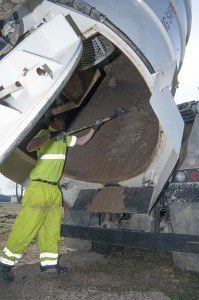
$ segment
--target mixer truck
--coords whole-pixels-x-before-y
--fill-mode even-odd
[[[0,172],[14,181],[25,186],[29,183],[29,174],[35,165],[36,159],[35,153],[28,153],[26,149],[27,144],[37,132],[46,125],[41,121],[47,110],[55,115],[61,113],[65,115],[67,132],[110,114],[115,108],[124,107],[128,113],[103,125],[91,141],[80,150],[76,148],[68,150],[66,163],[60,185],[62,193],[65,216],[61,231],[67,245],[74,248],[94,249],[103,252],[107,251],[113,245],[164,250],[173,252],[174,262],[179,267],[199,272],[198,189],[199,176],[198,167],[198,103],[192,102],[178,108],[173,100],[178,83],[177,77],[183,61],[191,27],[191,1],[119,0],[37,0],[33,1],[9,0],[1,1],[0,80]]]

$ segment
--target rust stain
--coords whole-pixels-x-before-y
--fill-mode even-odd
[[[105,212],[120,213],[124,211],[124,199],[125,197],[124,192],[124,188],[119,186],[116,187],[106,187],[98,193],[96,195],[93,200],[88,206],[86,209],[89,212]]]

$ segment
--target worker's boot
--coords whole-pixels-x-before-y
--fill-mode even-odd
[[[14,267],[12,267],[4,264],[0,264],[0,281],[6,282],[8,283],[14,281],[14,276],[12,268]]]
[[[64,275],[68,272],[68,268],[66,267],[64,267],[60,265],[46,266],[41,266],[40,264],[40,270],[43,272],[47,273],[51,273],[58,272],[56,273],[60,275]]]

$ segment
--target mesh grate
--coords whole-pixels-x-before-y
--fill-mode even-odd
[[[80,61],[78,67],[78,69],[83,70],[90,68],[95,65],[96,65],[108,57],[115,50],[114,46],[108,39],[101,35],[99,35],[95,37],[94,38],[83,41],[83,53]]]

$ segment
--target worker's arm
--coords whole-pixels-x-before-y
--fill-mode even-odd
[[[82,137],[77,138],[75,145],[85,145],[89,140],[90,142],[90,140],[98,129],[100,128],[103,123],[103,119],[100,119],[96,121],[96,122],[86,135],[80,136]]]
[[[30,152],[32,152],[38,150],[45,142],[50,140],[51,138],[51,133],[49,133],[40,137],[38,137],[34,139],[32,139],[29,143],[27,147],[27,151]]]
[[[75,145],[85,145],[89,140],[90,142],[90,140],[93,136],[95,132],[96,131],[92,128],[91,128],[88,133],[82,136],[77,138]]]
[[[56,141],[64,140],[66,139],[65,132],[63,131],[57,131],[55,132],[50,132],[44,135],[35,138],[30,141],[27,147],[27,151],[30,152],[36,151],[37,150],[42,147],[44,143],[48,141],[52,138]],[[94,134],[99,128],[103,123],[102,119],[98,120],[96,124],[90,129],[88,133],[78,138],[76,138],[76,142],[73,145],[84,145],[92,138]]]

